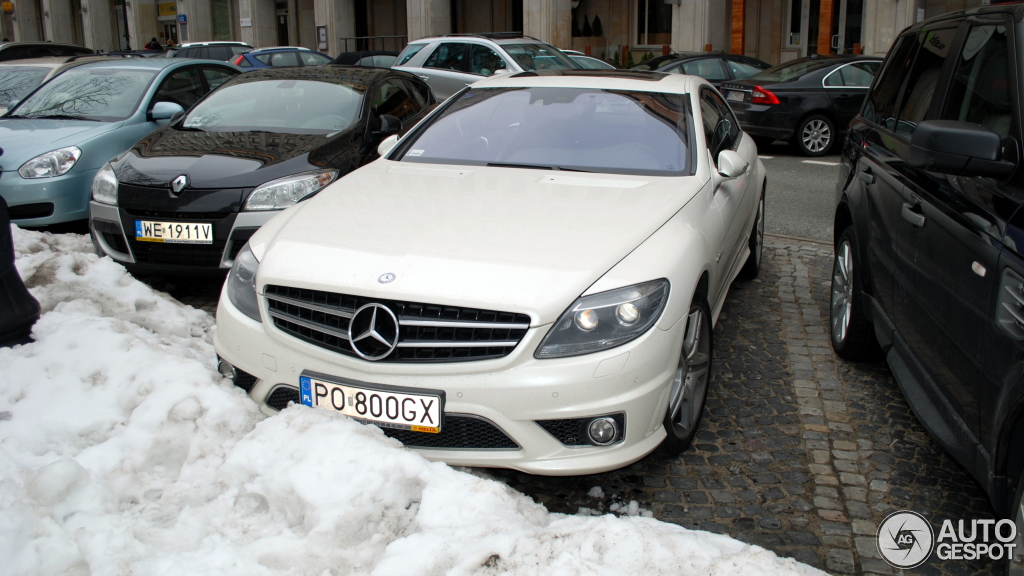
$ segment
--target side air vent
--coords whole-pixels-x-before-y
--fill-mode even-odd
[[[1015,339],[1019,341],[1024,341],[1024,279],[1007,267],[1002,274],[996,313],[998,323],[1002,329]]]

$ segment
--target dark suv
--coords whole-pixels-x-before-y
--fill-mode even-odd
[[[834,225],[835,251],[831,297],[831,334],[834,350],[846,359],[862,358],[880,345],[897,382],[920,421],[983,486],[998,514],[1016,519],[1018,539],[1023,531],[1021,504],[1024,464],[1024,231],[1021,106],[1024,83],[1019,52],[1024,45],[1023,11],[1019,4],[956,12],[913,25],[897,37],[843,146]],[[1024,546],[1017,545],[1015,561],[1020,562]]]

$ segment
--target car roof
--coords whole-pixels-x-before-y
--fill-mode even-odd
[[[9,60],[0,62],[0,66],[26,66],[45,67],[56,68],[62,65],[68,60],[69,56],[61,56],[59,57],[44,57]]]
[[[245,46],[253,48],[251,45],[243,42],[235,41],[198,41],[196,42],[189,42],[177,45],[175,49],[187,48],[190,47],[213,46],[219,46],[223,45],[234,46]]]
[[[310,80],[332,83],[367,84],[379,77],[388,74],[414,76],[405,72],[388,68],[377,68],[328,64],[319,66],[297,66],[272,68],[262,68],[247,72],[234,78],[230,82],[234,84],[263,80],[279,79]]]
[[[299,46],[278,46],[272,47],[257,48],[247,53],[257,53],[277,51],[314,51],[308,48]]]
[[[161,70],[174,65],[194,65],[198,63],[226,65],[226,62],[217,60],[193,59],[151,58],[127,58],[123,59],[107,59],[95,61],[90,61],[79,64],[80,67],[111,68],[118,68],[148,70]]]
[[[550,44],[539,39],[533,37],[509,33],[480,33],[478,34],[450,34],[430,36],[419,39],[409,43],[425,43],[434,42],[440,40],[467,40],[490,41],[500,45],[505,44],[528,43]]]
[[[44,46],[67,47],[82,49],[89,49],[83,46],[69,43],[58,43],[46,41],[14,41],[12,42],[6,42],[0,43],[0,49],[12,46]]]
[[[1011,15],[1016,21],[1021,19],[1018,15],[1022,8],[1019,2],[1005,2],[1000,4],[995,4],[945,13],[914,24],[906,28],[903,32],[917,31],[923,28],[932,26],[935,24],[950,20],[954,21],[961,20],[969,16],[989,14],[997,14],[1001,13]]]
[[[600,69],[602,70],[543,70],[493,76],[477,82],[474,87],[488,88],[499,87],[559,87],[628,90],[643,92],[658,92],[684,94],[691,92],[698,83],[708,83],[701,78],[683,74],[669,74],[657,72],[640,72],[625,70]]]

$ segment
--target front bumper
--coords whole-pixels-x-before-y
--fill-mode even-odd
[[[9,206],[12,221],[22,227],[32,227],[43,226],[87,219],[89,211],[89,199],[93,180],[97,170],[81,170],[73,169],[64,175],[48,178],[24,179],[14,170],[4,172],[0,177],[0,194],[6,201]],[[48,212],[47,216],[36,217],[32,215]],[[31,215],[29,217],[19,217],[19,213]]]
[[[519,445],[520,449],[485,449],[413,448],[427,458],[455,465],[510,468],[529,473],[549,475],[574,475],[596,473],[620,468],[641,459],[655,449],[665,437],[663,425],[670,387],[682,345],[682,322],[664,332],[656,327],[628,344],[598,353],[561,359],[537,360],[532,355],[550,326],[532,327],[510,355],[496,360],[426,364],[374,363],[344,356],[295,339],[266,322],[258,323],[239,313],[223,290],[217,312],[218,328],[213,339],[218,355],[235,367],[258,378],[249,395],[267,415],[276,413],[266,402],[272,390],[283,385],[298,388],[300,373],[310,371],[367,383],[445,391],[445,414],[478,417],[491,422]],[[609,446],[565,446],[536,421],[595,417],[615,413],[625,414],[624,439]],[[269,318],[263,297],[263,318]]]
[[[224,273],[233,265],[233,257],[255,231],[280,211],[243,212],[231,215],[213,234],[226,240],[209,247],[215,254],[203,264],[193,264],[181,263],[181,259],[169,259],[165,261],[144,261],[136,255],[132,247],[134,241],[128,237],[136,219],[117,206],[90,201],[88,210],[90,229],[94,243],[102,253],[123,264],[132,271],[147,273],[188,272],[207,272]],[[190,217],[188,213],[180,213],[171,218],[163,217],[150,217],[145,219],[199,222],[210,221],[200,217]],[[201,245],[178,244],[159,245],[167,251],[206,249]]]

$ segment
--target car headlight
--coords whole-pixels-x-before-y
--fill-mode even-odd
[[[68,172],[81,157],[82,152],[77,146],[70,146],[42,154],[26,162],[19,168],[18,173],[25,179],[60,176]]]
[[[92,198],[97,202],[112,205],[117,205],[118,197],[117,193],[118,181],[110,163],[106,163],[97,173],[92,184]]]
[[[318,191],[333,181],[338,174],[338,170],[327,170],[302,173],[268,182],[255,189],[250,195],[245,204],[244,209],[252,211],[263,210],[276,210],[290,207],[311,194]]]
[[[227,291],[230,302],[241,312],[257,322],[261,322],[261,316],[255,282],[259,263],[247,243],[239,252],[235,258],[232,268],[227,277]]]
[[[536,358],[541,359],[574,356],[595,352],[624,344],[638,337],[650,329],[660,316],[667,302],[670,286],[668,280],[660,279],[579,298],[562,315],[549,331],[534,354]]]

